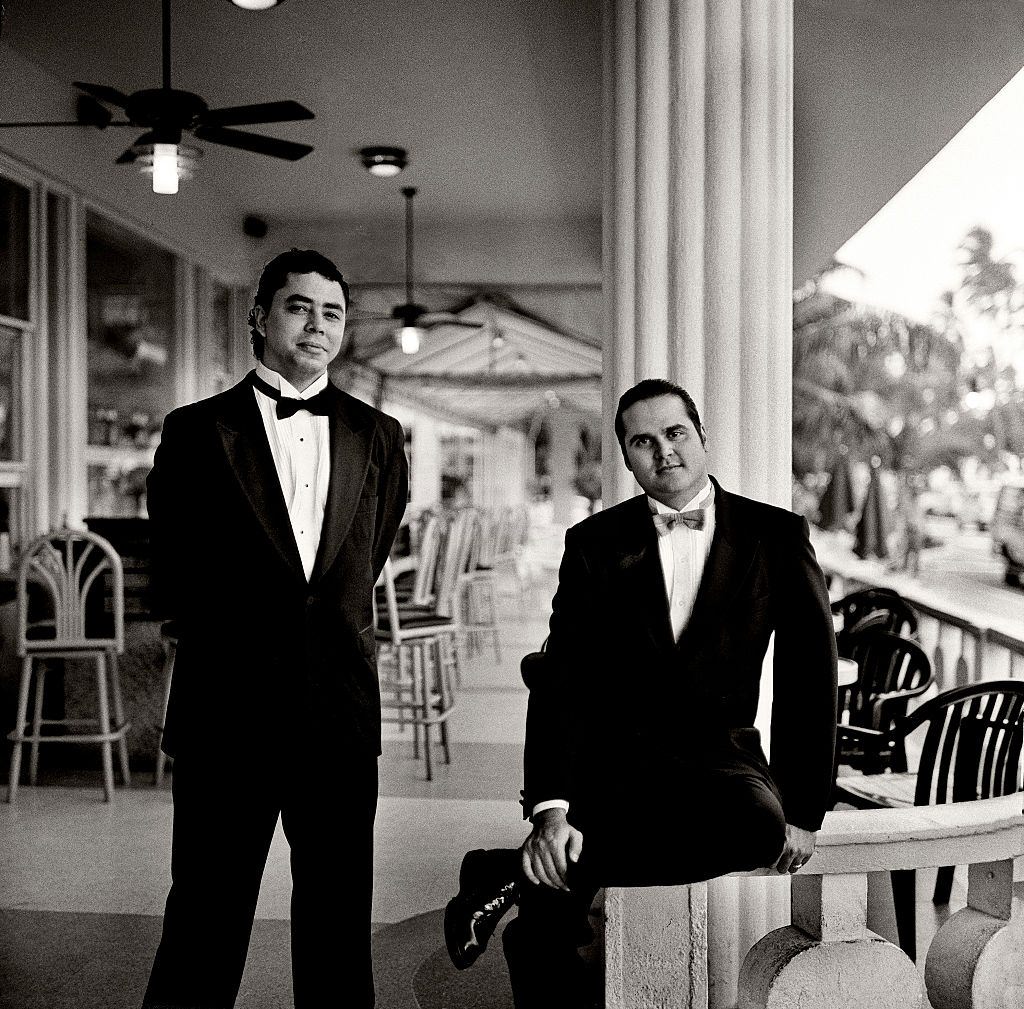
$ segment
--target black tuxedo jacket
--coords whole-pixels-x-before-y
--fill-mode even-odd
[[[687,781],[713,768],[765,768],[755,721],[763,659],[775,631],[771,771],[788,823],[813,830],[821,826],[831,787],[836,716],[836,647],[826,587],[809,541],[807,521],[791,512],[724,491],[715,481],[716,530],[692,615],[678,642],[673,638],[655,529],[645,494],[591,516],[567,532],[543,668],[531,677],[526,746],[524,807],[527,813],[540,801],[559,797],[587,807],[622,811],[646,795],[671,806],[686,802]]]
[[[327,733],[339,749],[380,753],[380,713],[372,608],[373,585],[384,564],[406,504],[408,472],[400,423],[328,384],[334,405],[329,415],[331,470],[324,521],[312,578],[305,577],[259,409],[248,379],[221,394],[168,414],[147,486],[154,553],[154,583],[166,613],[178,622],[179,642],[162,746],[171,755],[265,744],[312,732]]]

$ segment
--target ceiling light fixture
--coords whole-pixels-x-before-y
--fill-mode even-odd
[[[370,146],[362,148],[358,152],[364,166],[369,173],[377,177],[384,178],[392,177],[400,173],[407,165],[408,161],[407,152],[402,148],[386,146]]]
[[[197,149],[183,144],[156,142],[150,144],[135,146],[132,150],[136,152],[142,173],[151,175],[153,192],[162,195],[173,195],[178,192],[179,179],[190,179],[195,162],[202,153]]]
[[[271,8],[280,4],[284,0],[229,0],[233,5],[239,8],[246,10],[262,11]]]
[[[420,327],[407,325],[400,328],[398,332],[398,342],[403,353],[411,355],[417,353],[420,348],[423,331]]]

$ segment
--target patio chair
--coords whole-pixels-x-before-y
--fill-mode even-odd
[[[875,809],[930,805],[997,797],[1022,790],[1021,752],[1024,735],[1024,683],[1013,680],[994,680],[948,690],[927,701],[897,723],[891,733],[860,726],[840,725],[839,736],[857,738],[863,747],[890,748],[892,736],[902,741],[921,726],[926,729],[917,771],[836,778],[834,798],[862,809]],[[900,945],[912,958],[916,958],[915,871],[901,870],[891,873]],[[953,866],[940,868],[932,901],[939,904],[949,902]]]
[[[919,645],[897,634],[878,629],[879,624],[872,621],[879,615],[873,612],[862,619],[865,628],[848,637],[848,657],[858,664],[858,679],[853,685],[845,688],[844,706],[848,711],[848,724],[868,728],[888,736],[888,746],[863,747],[858,740],[841,739],[837,746],[838,760],[867,773],[880,773],[886,769],[904,773],[908,769],[904,740],[893,735],[894,725],[907,713],[909,701],[925,694],[934,682],[930,661]]]
[[[26,546],[17,572],[17,653],[22,661],[15,726],[7,737],[13,743],[10,767],[8,801],[13,803],[20,783],[23,744],[30,744],[29,785],[36,785],[39,745],[62,742],[99,744],[101,750],[104,800],[110,802],[113,794],[112,743],[117,743],[124,786],[131,785],[126,734],[130,728],[123,705],[117,659],[124,647],[124,592],[121,560],[111,543],[94,533],[64,528],[41,535]],[[96,717],[43,717],[47,669],[39,660],[65,659],[65,675],[69,678],[71,662],[91,662],[95,667]],[[31,720],[28,715],[30,693],[34,700]]]

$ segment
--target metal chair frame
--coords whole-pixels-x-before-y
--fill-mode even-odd
[[[126,735],[131,726],[125,717],[117,658],[124,648],[124,580],[120,557],[109,541],[91,532],[63,528],[41,535],[27,545],[20,560],[17,577],[17,651],[22,663],[15,727],[6,737],[13,742],[7,802],[14,802],[20,781],[23,744],[30,743],[29,784],[36,785],[40,743],[97,743],[101,746],[104,799],[110,802],[113,792],[112,743],[117,742],[122,776],[126,787],[131,785]],[[92,660],[96,666],[97,714],[95,718],[43,718],[46,667],[36,665],[37,659]],[[90,636],[87,626],[87,610],[94,592],[103,590],[105,574],[110,580],[112,633],[105,637]],[[44,594],[52,607],[53,617],[29,622],[29,589]],[[92,732],[75,731],[60,733],[48,731],[60,726],[96,729]],[[30,720],[27,711],[34,676],[35,680],[33,713]],[[111,721],[111,701],[116,722]]]

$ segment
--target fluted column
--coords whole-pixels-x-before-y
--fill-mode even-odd
[[[636,493],[637,487],[623,464],[613,427],[615,404],[621,392],[644,377],[669,377],[694,396],[709,435],[710,469],[727,489],[786,507],[791,503],[792,213],[792,0],[606,0],[604,30],[605,116],[604,248],[605,328],[603,379],[603,503],[607,507]],[[737,967],[758,934],[788,922],[788,881],[744,878],[709,883],[708,960],[709,1006],[735,1006]],[[758,722],[768,747],[771,675],[764,676]]]
[[[605,11],[606,151],[604,256],[606,301],[604,364],[604,500],[607,506],[633,494],[636,486],[622,464],[612,425],[615,401],[623,390],[645,376],[668,377],[686,387],[696,400],[709,433],[712,470],[730,489],[788,506],[790,498],[791,420],[791,0],[607,0]]]

